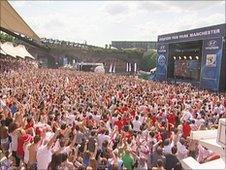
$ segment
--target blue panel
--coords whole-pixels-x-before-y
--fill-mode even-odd
[[[161,81],[165,81],[167,78],[167,69],[168,59],[169,49],[169,45],[167,44],[158,44],[157,50],[158,48],[158,53],[156,67],[156,72],[155,79]]]
[[[201,79],[200,86],[203,88],[212,90],[217,91],[219,90],[219,84],[220,74],[222,55],[222,38],[214,38],[212,39],[204,40],[203,45],[203,53],[201,71]]]

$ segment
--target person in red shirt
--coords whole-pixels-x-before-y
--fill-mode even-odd
[[[186,138],[190,135],[191,129],[190,124],[188,122],[184,122],[182,125],[183,137]]]
[[[122,129],[124,125],[123,121],[120,116],[118,119],[119,120],[115,122],[115,124],[118,128],[119,133]]]
[[[25,127],[25,130],[29,130],[27,129],[33,128],[34,124],[34,120],[30,117],[28,118],[27,119],[27,123]]]
[[[162,139],[161,133],[159,132],[158,132],[155,137],[157,140],[157,141],[161,141]]]
[[[176,117],[174,113],[172,112],[170,112],[167,116],[168,123],[172,124],[174,127],[176,123]]]
[[[17,154],[17,155],[19,159],[23,159],[24,155],[24,144],[28,142],[30,142],[34,139],[33,138],[31,135],[27,134],[26,134],[25,130],[21,129],[20,131],[20,135],[18,139]]]
[[[136,114],[135,110],[133,109],[131,109],[130,111],[130,115],[132,116],[133,120]]]
[[[122,119],[123,123],[123,126],[125,126],[129,124],[130,122],[131,120],[132,122],[132,117],[130,115],[126,114],[124,114]]]
[[[155,124],[157,120],[155,113],[154,113],[151,118],[153,126],[154,124],[155,126]]]

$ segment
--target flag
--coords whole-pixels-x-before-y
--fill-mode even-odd
[[[113,66],[112,72],[115,73],[115,69],[116,65],[114,62],[114,68]]]
[[[112,62],[109,69],[109,73],[113,72],[112,71]]]
[[[136,74],[137,70],[137,63],[134,63],[134,71]]]
[[[129,72],[131,72],[132,68],[132,63],[129,63]]]

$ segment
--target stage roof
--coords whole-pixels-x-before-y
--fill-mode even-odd
[[[40,38],[38,36],[28,25],[15,10],[9,3],[8,1],[2,1],[0,0],[0,27],[8,30],[14,33],[16,33],[24,35],[34,40],[39,41],[40,41]]]
[[[210,26],[196,29],[195,29],[183,31],[175,33],[160,35],[158,37],[158,43],[173,43],[189,41],[194,41],[206,39],[220,37],[225,37],[226,31],[226,24],[221,24],[219,25]]]

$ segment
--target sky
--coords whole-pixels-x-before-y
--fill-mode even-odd
[[[87,40],[87,44],[105,47],[105,44],[109,44],[113,41],[156,41],[158,35],[213,25],[225,23],[225,1],[179,1],[181,0],[173,1],[36,1],[10,1],[10,3],[34,31],[42,38],[43,37],[82,43]]]

